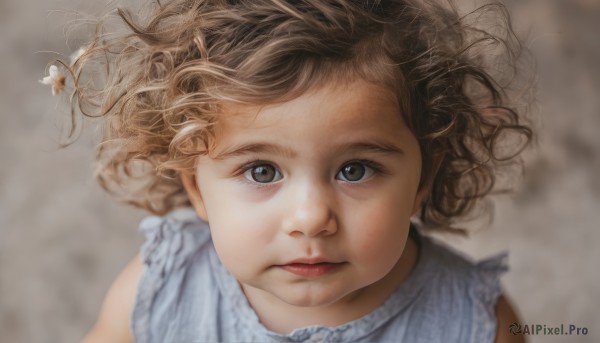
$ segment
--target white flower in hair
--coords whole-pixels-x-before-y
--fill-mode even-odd
[[[66,79],[62,72],[59,71],[57,65],[51,65],[48,71],[49,75],[45,77],[41,80],[38,81],[43,84],[52,86],[52,94],[55,95],[61,92],[64,88]]]

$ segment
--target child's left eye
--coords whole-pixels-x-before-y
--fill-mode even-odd
[[[361,160],[350,162],[344,165],[335,178],[348,182],[356,182],[370,178],[374,174],[381,172],[382,168],[376,163],[371,161]]]

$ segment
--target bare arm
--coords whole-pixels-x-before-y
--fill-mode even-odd
[[[498,299],[498,301],[495,308],[496,312],[497,322],[497,334],[496,338],[495,343],[525,343],[525,339],[523,335],[512,335],[509,330],[509,326],[513,323],[521,323],[513,308],[513,307],[503,294]]]
[[[83,343],[102,343],[106,342],[125,343],[134,343],[132,334],[130,330],[130,316],[137,291],[137,288],[143,268],[143,264],[139,255],[136,255],[118,276],[109,289],[103,303],[98,320],[94,326],[83,340]]]

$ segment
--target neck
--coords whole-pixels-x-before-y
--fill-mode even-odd
[[[399,286],[403,283],[413,270],[418,258],[418,245],[409,237],[403,253],[393,268],[385,277],[374,283],[351,293],[332,304],[318,307],[303,307],[291,305],[282,301],[266,291],[246,285],[241,286],[252,307],[257,314],[262,324],[272,331],[284,334],[298,328],[315,325],[326,326],[338,326],[360,318],[380,307]]]

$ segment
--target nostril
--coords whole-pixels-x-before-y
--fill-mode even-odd
[[[298,238],[304,235],[303,234],[303,233],[297,230],[292,230],[294,231],[291,231],[289,235],[294,238]]]
[[[317,197],[307,195],[296,199],[296,202],[288,207],[289,212],[285,212],[282,224],[282,231],[290,237],[294,237],[298,238],[302,236],[308,237],[312,237],[329,235],[337,230],[337,222],[335,212],[330,203],[331,199],[325,196]]]

